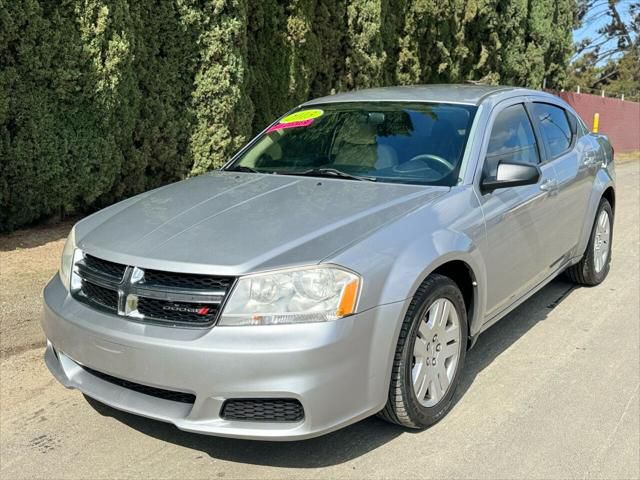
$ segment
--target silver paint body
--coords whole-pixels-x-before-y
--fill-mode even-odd
[[[71,298],[56,275],[45,289],[43,325],[49,344],[44,359],[55,377],[62,383],[117,408],[175,424],[179,429],[232,437],[287,440],[311,437],[333,430],[378,412],[386,402],[392,360],[402,320],[415,290],[430,273],[450,260],[465,261],[477,282],[469,322],[471,339],[512,310],[584,254],[602,192],[614,185],[614,168],[604,139],[589,133],[577,139],[568,153],[541,164],[542,177],[537,185],[509,188],[482,195],[479,186],[482,166],[493,121],[500,111],[513,103],[536,101],[556,104],[576,114],[562,99],[541,92],[510,88],[455,86],[432,86],[366,90],[313,100],[305,105],[350,101],[413,101],[462,103],[479,105],[463,160],[460,183],[451,188],[217,171],[141,194],[105,209],[76,224],[78,247],[93,255],[124,264],[169,271],[231,275],[240,275],[287,267],[327,263],[344,266],[362,275],[363,283],[357,314],[333,322],[289,325],[187,329],[141,324],[91,309]],[[299,399],[305,408],[305,420],[297,424],[225,421],[218,416],[223,400],[236,397],[283,397]],[[78,367],[78,363],[138,383],[197,394],[194,407],[152,397],[109,384]],[[555,181],[558,188],[540,189],[547,180]]]

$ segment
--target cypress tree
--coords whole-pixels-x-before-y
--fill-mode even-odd
[[[198,56],[194,46],[198,37],[198,27],[188,21],[188,10],[183,10],[173,2],[157,2],[153,0],[131,2],[131,16],[135,23],[136,38],[133,65],[139,91],[138,109],[133,130],[133,142],[131,155],[137,157],[140,164],[140,177],[144,183],[139,190],[154,188],[180,178],[188,172],[193,162],[190,149],[191,128],[194,121],[190,105],[191,93]],[[121,178],[121,183],[128,183],[127,179]],[[130,190],[125,194],[138,193]]]
[[[400,42],[405,20],[405,11],[407,7],[408,0],[382,0],[381,5],[381,36],[384,50],[386,55],[383,70],[383,85],[394,85],[398,84],[397,76],[397,67],[399,60],[401,47]]]
[[[495,25],[500,42],[491,59],[491,64],[494,71],[499,72],[500,78],[500,83],[508,85],[523,85],[526,80],[527,72],[526,39],[528,0],[498,0],[495,9],[496,14]]]
[[[133,64],[137,38],[134,29],[134,21],[127,0],[89,0],[76,5],[75,11],[80,31],[80,43],[83,55],[91,62],[91,69],[85,74],[91,83],[92,93],[87,92],[93,112],[98,112],[107,125],[105,132],[95,131],[95,135],[106,134],[115,145],[114,151],[109,156],[98,155],[94,158],[95,162],[108,168],[110,175],[104,177],[97,190],[96,195],[100,204],[108,204],[128,194],[137,193],[144,189],[144,163],[133,147],[134,132],[141,97]],[[85,175],[81,172],[76,172],[71,166],[65,170],[72,174],[80,173],[76,183],[81,184]]]
[[[338,91],[383,85],[465,81],[469,79],[539,88],[546,77],[548,86],[562,87],[572,46],[571,35],[575,12],[575,0],[349,0],[181,0],[173,3],[154,0],[67,0],[61,3],[43,0],[0,0],[0,230],[4,231],[62,212],[90,210],[191,174],[199,174],[221,165],[253,134],[287,110],[306,99]]]
[[[250,47],[248,51],[249,85],[247,87],[252,102],[255,106],[255,112],[252,125],[252,132],[258,132],[291,107],[291,102],[289,98],[289,76],[290,52],[286,32],[286,17],[284,9],[277,0],[265,0],[254,5],[248,12],[248,35]]]
[[[469,2],[463,11],[464,15],[460,27],[463,31],[462,35],[465,39],[465,49],[464,54],[460,59],[459,81],[466,80],[482,81],[484,83],[498,83],[499,75],[494,69],[495,65],[492,61],[492,55],[496,55],[500,45],[500,41],[497,32],[495,5],[496,0],[474,0]]]
[[[314,24],[316,4],[316,0],[291,0],[287,9],[287,41],[290,49],[289,64],[289,96],[293,105],[304,101],[309,98],[310,89],[320,62],[321,50],[320,43],[314,29]]]
[[[118,143],[119,132],[114,123],[114,119],[126,126],[129,115],[119,107],[117,99],[126,80],[121,74],[120,66],[127,63],[127,40],[114,34],[111,14],[100,7],[94,10],[101,36],[106,39],[104,56],[99,63],[86,44],[87,36],[78,29],[78,11],[68,2],[53,2],[41,3],[34,0],[22,0],[0,5],[0,91],[4,92],[0,117],[0,157],[2,161],[0,205],[0,230],[9,230],[48,215],[56,214],[93,204],[99,196],[111,188],[117,177],[123,158]]]
[[[552,37],[552,17],[550,14],[553,10],[553,6],[554,0],[528,0],[529,8],[527,14],[527,22],[525,35],[526,47],[526,72],[523,81],[524,85],[536,88],[541,88],[546,71],[544,58]]]
[[[347,25],[347,0],[324,0],[317,3],[313,28],[319,41],[319,61],[316,67],[316,74],[311,87],[310,96],[315,97],[341,91],[345,89],[347,46],[346,48]]]
[[[433,36],[429,34],[436,20],[433,15],[437,4],[436,0],[417,0],[409,3],[405,13],[405,19],[403,29],[400,37],[398,59],[396,70],[396,77],[399,84],[406,85],[423,83],[428,75],[425,66],[428,61],[428,56],[434,46],[431,42]]]
[[[568,0],[559,0],[554,3],[552,8],[551,31],[551,36],[549,44],[544,56],[545,68],[545,77],[547,80],[547,86],[551,88],[562,88],[565,84],[567,80],[567,66],[574,50],[573,45],[573,41],[572,30],[575,23],[576,11],[576,6],[575,2]]]
[[[346,40],[347,46],[346,69],[346,87],[350,89],[380,86],[383,81],[384,66],[386,58],[381,32],[382,13],[381,0],[350,0],[347,9],[347,24],[348,32]]]
[[[196,122],[191,138],[191,146],[194,162],[191,174],[198,174],[220,166],[236,151],[244,144],[250,134],[253,115],[253,104],[246,93],[248,84],[247,51],[247,0],[216,0],[205,2],[199,11],[195,12],[199,20],[201,31],[198,41],[199,49],[198,67],[194,82],[193,100],[192,104]]]

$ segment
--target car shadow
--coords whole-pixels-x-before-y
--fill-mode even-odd
[[[22,228],[11,233],[4,234],[0,234],[0,252],[8,252],[19,249],[29,249],[39,247],[48,243],[64,239],[68,236],[70,230],[73,225],[78,219],[77,216],[52,225],[50,224],[43,224],[31,227]]]
[[[537,324],[546,319],[550,312],[567,298],[577,285],[561,278],[557,278],[501,320],[480,335],[475,346],[467,354],[463,373],[454,398],[454,406],[458,403],[473,383],[476,377],[500,355]]]
[[[374,450],[403,434],[417,432],[389,424],[375,417],[371,417],[345,428],[314,439],[287,443],[230,439],[195,434],[181,431],[172,425],[122,412],[85,396],[88,403],[101,415],[111,417],[140,432],[163,441],[201,452],[212,458],[241,463],[289,468],[315,468],[337,465],[361,456]],[[458,403],[480,372],[538,323],[546,319],[549,313],[568,296],[575,286],[558,278],[551,283],[514,311],[480,336],[476,345],[468,354],[464,372],[453,402]]]

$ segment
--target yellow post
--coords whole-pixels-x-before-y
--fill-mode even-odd
[[[595,113],[593,119],[593,127],[592,129],[593,133],[598,133],[599,127],[599,113]]]

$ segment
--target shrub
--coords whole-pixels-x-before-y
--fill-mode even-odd
[[[550,86],[561,87],[570,52],[575,0],[477,0],[442,2],[435,0],[33,0],[0,0],[0,231],[7,231],[52,215],[98,208],[142,191],[221,166],[246,140],[281,114],[306,99],[348,89],[385,85],[481,80],[539,88],[545,77]]]

